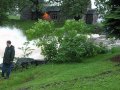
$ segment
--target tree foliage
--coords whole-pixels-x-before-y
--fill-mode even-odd
[[[89,5],[90,3],[91,5],[91,1],[89,0],[49,0],[50,3],[54,3],[60,6],[61,6],[61,10],[64,16],[71,17],[75,17],[73,16],[80,15],[81,16],[86,12]]]
[[[54,5],[60,6],[63,1],[64,0],[48,0],[48,3]]]
[[[104,24],[106,31],[107,32],[109,36],[113,36],[120,37],[120,0],[96,0],[96,4],[98,12],[99,12],[101,18],[102,17],[104,20]]]
[[[13,4],[14,0],[0,0],[0,25],[2,22],[6,17],[8,11],[10,11],[13,6]]]
[[[95,0],[95,4],[97,8],[96,8],[99,14],[100,19],[101,18],[105,18],[105,15],[110,11],[109,0]]]
[[[120,1],[118,0],[109,0],[109,4],[110,10],[108,14],[106,15],[105,20],[105,24],[107,31],[108,33],[109,31],[109,35],[111,35],[115,36],[120,37]]]
[[[0,0],[0,23],[8,16],[6,15],[13,14],[19,14],[24,8],[29,6],[30,8],[34,2],[35,1],[37,0]]]
[[[31,4],[31,1],[29,0],[0,0],[0,22],[1,24],[3,20],[7,18],[7,15],[11,14],[9,13],[15,14],[16,12],[18,13],[21,11],[19,10],[23,10],[21,9],[25,7],[30,4]]]
[[[88,7],[90,3],[90,0],[64,0],[62,4],[62,9],[64,14],[70,17],[71,16],[75,17],[74,16],[76,15],[80,15],[82,17],[83,14],[86,13]]]
[[[90,0],[48,0],[48,2],[52,5],[57,5],[61,6],[61,10],[64,16],[69,17],[73,17],[77,15],[78,15],[82,16],[86,11],[89,4],[90,4]],[[1,0],[0,3],[0,18],[2,22],[3,17],[5,17],[8,13],[12,13],[13,14],[17,12],[18,13],[20,13],[22,10],[23,9],[27,6],[31,6],[34,2],[34,1],[38,1],[36,0]],[[41,2],[40,4],[42,4]]]

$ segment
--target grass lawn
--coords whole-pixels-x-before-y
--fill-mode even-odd
[[[7,17],[9,18],[3,21],[1,26],[5,26],[14,27],[18,28],[24,31],[24,32],[32,27],[36,21],[32,20],[20,20],[20,16],[10,15]]]
[[[49,64],[37,66],[32,66],[28,69],[13,71],[10,78],[11,79],[5,80],[0,76],[0,90],[120,90],[120,66],[118,66],[118,63],[112,62],[111,63],[110,58],[116,55],[120,54],[120,48],[117,48],[112,50],[112,53],[104,54],[93,57],[92,58],[84,59],[82,63],[78,63],[60,64]],[[35,21],[30,21],[12,20],[12,19],[4,22],[4,26],[14,26],[23,30],[24,31],[28,30],[29,29],[33,26]],[[58,23],[55,28],[60,27],[60,26]]]
[[[3,26],[17,27],[18,28],[24,31],[28,30],[29,29],[34,25],[35,21],[31,20],[20,20],[10,19],[8,20],[7,20],[3,22]]]
[[[92,58],[86,59],[85,59],[83,63],[62,64],[48,64],[35,67],[35,66],[32,67],[26,70],[26,69],[23,70],[13,71],[9,80],[5,80],[1,78],[0,83],[0,90],[120,90],[120,66],[117,66],[118,63],[112,62],[111,63],[110,58],[114,56],[119,54],[120,50],[116,49],[117,50],[113,50],[113,53],[110,53],[96,56]]]
[[[14,19],[19,20],[20,19],[20,15],[9,15],[8,18],[10,19]]]
[[[3,26],[7,26],[20,28],[21,30],[25,31],[31,28],[33,27],[31,26],[33,26],[35,22],[36,22],[38,21],[30,20],[24,20],[14,19],[11,19],[7,20],[3,22]],[[63,26],[64,22],[55,22],[55,27],[58,28]]]

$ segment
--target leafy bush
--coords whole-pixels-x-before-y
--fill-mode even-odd
[[[50,62],[53,61],[57,54],[57,43],[55,42],[50,42],[52,43],[47,43],[43,45],[45,46],[40,49],[42,49],[42,53],[45,57],[45,60],[50,61]]]
[[[91,29],[83,20],[76,21],[74,20],[67,20],[65,23],[64,27],[65,31],[69,31],[76,30],[78,34],[79,33],[91,33],[92,30]]]
[[[96,45],[85,36],[83,35],[79,35],[81,36],[77,36],[71,37],[72,36],[66,37],[64,38],[62,42],[61,42],[59,47],[58,52],[55,57],[52,61],[58,63],[73,62],[82,62],[83,58],[91,57],[97,55],[97,54],[106,53],[106,47],[104,47],[101,45]]]
[[[45,57],[46,60],[52,60],[56,52],[56,42],[55,44],[56,39],[54,35],[55,30],[54,25],[54,23],[52,22],[47,21],[43,20],[38,20],[40,21],[36,22],[34,26],[29,30],[26,31],[28,32],[26,32],[29,39],[36,39],[36,45],[40,47],[41,47],[42,51],[42,53]]]
[[[100,34],[105,32],[104,28],[103,23],[96,23],[98,24],[90,25],[89,26],[91,29],[91,33]]]
[[[105,53],[106,47],[105,47],[101,44],[102,45],[97,45],[89,39],[88,40],[87,35],[83,34],[91,30],[90,29],[82,20],[78,21],[70,20],[66,21],[65,25],[61,28],[54,29],[54,23],[52,22],[45,21],[39,20],[36,24],[35,22],[35,26],[33,26],[33,28],[27,31],[27,32],[31,38],[36,39],[38,40],[37,45],[42,47],[42,53],[45,57],[45,59],[51,62],[59,63],[72,62],[80,62],[85,58],[94,56],[98,54]]]
[[[23,52],[23,53],[22,57],[25,58],[29,57],[32,53],[34,49],[31,49],[29,46],[30,42],[25,42],[22,47],[17,48]]]
[[[53,32],[54,32],[55,28],[54,29],[54,24],[55,23],[46,21],[40,20],[39,21],[35,23],[33,27],[29,30],[27,31],[27,35],[29,38],[30,39],[39,39],[43,41],[43,40],[46,41],[43,39],[48,39],[50,35],[51,37]]]

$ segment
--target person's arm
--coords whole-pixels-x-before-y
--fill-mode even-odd
[[[11,61],[13,61],[15,56],[15,50],[13,45],[11,55]]]
[[[7,48],[6,46],[3,58],[4,61],[6,54]]]

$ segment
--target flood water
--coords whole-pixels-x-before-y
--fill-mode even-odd
[[[7,40],[11,40],[13,46],[14,44],[16,53],[15,57],[22,57],[23,53],[22,50],[18,49],[18,48],[23,46],[24,42],[27,42],[27,38],[26,37],[22,32],[22,30],[16,28],[4,27],[0,27],[0,63],[2,63],[3,59],[4,51],[6,46],[6,42]],[[30,45],[31,49],[34,49],[32,54],[29,56],[30,58],[39,59],[44,59],[44,57],[39,53],[41,53],[41,49],[37,47],[34,45],[33,46],[33,41],[31,41],[29,47]]]

